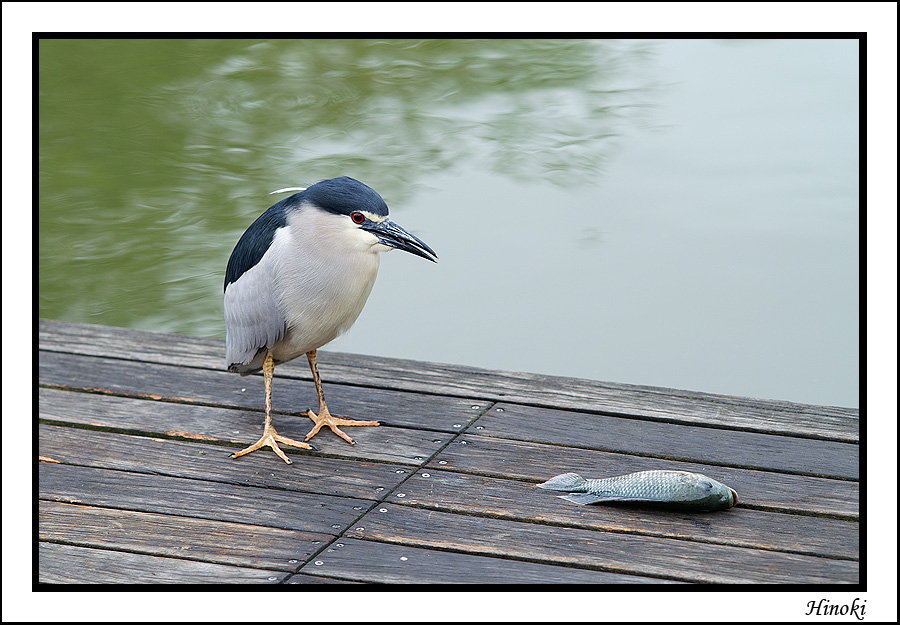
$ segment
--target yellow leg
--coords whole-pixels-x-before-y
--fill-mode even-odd
[[[272,410],[272,387],[274,368],[274,362],[270,352],[265,359],[263,367],[266,396],[266,411],[264,432],[261,438],[254,444],[232,455],[234,459],[266,446],[270,446],[280,458],[288,464],[293,463],[278,446],[277,442],[305,449],[315,449],[311,445],[279,435],[273,427]]]
[[[323,425],[327,425],[333,432],[351,444],[356,444],[349,436],[338,428],[339,425],[350,426],[379,426],[379,421],[361,421],[344,418],[336,415],[331,415],[326,405],[320,377],[316,363],[316,350],[312,350],[306,354],[314,377],[319,403],[319,411],[318,416],[310,410],[304,414],[311,418],[315,424],[313,428],[305,438],[306,441],[310,440],[320,429]]]

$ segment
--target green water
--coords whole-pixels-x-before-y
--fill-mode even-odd
[[[357,352],[822,403],[854,404],[858,399],[858,166],[858,102],[852,96],[859,79],[839,61],[858,52],[854,42],[763,42],[749,43],[552,40],[43,40],[38,47],[39,316],[50,318],[223,338],[222,285],[227,258],[244,228],[279,197],[264,197],[271,191],[340,175],[356,177],[383,194],[396,221],[425,240],[442,258],[437,267],[398,252],[386,256],[372,298],[354,330],[331,348]],[[799,74],[811,95],[809,103],[789,96]],[[820,302],[848,301],[827,312]],[[823,354],[821,335],[835,337]]]

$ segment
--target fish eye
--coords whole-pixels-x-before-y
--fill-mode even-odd
[[[365,222],[365,216],[360,212],[354,212],[350,214],[350,216],[353,222],[359,225]]]

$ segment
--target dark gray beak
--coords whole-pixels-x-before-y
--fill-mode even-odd
[[[363,225],[362,228],[372,233],[378,238],[380,243],[390,247],[402,250],[427,259],[433,262],[437,262],[438,256],[429,246],[394,222],[390,218],[381,222]]]

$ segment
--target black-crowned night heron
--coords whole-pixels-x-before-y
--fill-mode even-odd
[[[306,353],[318,393],[319,413],[306,412],[315,425],[305,438],[308,442],[324,424],[350,444],[355,442],[337,426],[377,426],[379,421],[358,421],[329,414],[316,364],[316,350],[349,329],[363,309],[375,281],[381,252],[401,249],[435,262],[438,258],[430,247],[389,219],[387,205],[377,192],[353,178],[342,177],[321,181],[305,189],[286,189],[281,191],[301,191],[271,206],[243,233],[228,261],[225,278],[226,363],[229,371],[247,375],[263,369],[266,395],[266,415],[263,435],[256,443],[232,455],[236,458],[268,445],[288,464],[292,463],[278,446],[278,442],[301,448],[314,449],[311,445],[279,435],[272,424],[272,385],[274,366]]]

